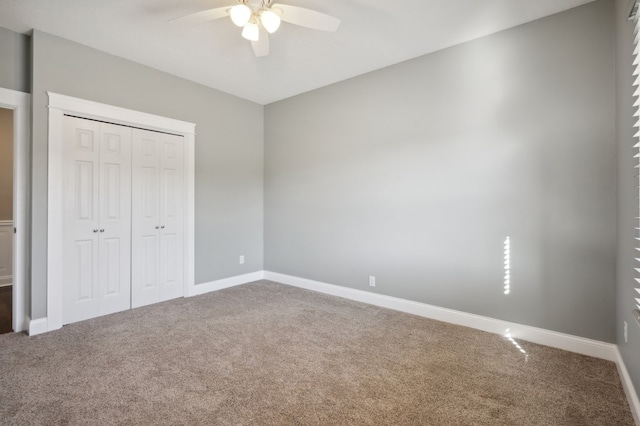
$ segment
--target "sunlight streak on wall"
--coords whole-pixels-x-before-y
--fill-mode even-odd
[[[511,237],[507,236],[504,242],[504,294],[509,295],[511,290],[510,279],[511,279],[510,270],[510,256],[511,252],[510,247],[510,238]]]

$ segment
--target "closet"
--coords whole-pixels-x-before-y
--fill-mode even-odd
[[[63,323],[67,324],[148,304],[183,296],[184,240],[183,184],[184,180],[183,160],[184,150],[183,137],[74,117],[64,116],[63,136],[64,142],[62,185],[63,203]]]

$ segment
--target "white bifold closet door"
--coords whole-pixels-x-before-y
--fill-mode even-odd
[[[132,228],[132,306],[133,308],[184,296],[184,181],[184,137],[143,130],[133,129],[133,161],[132,210],[133,217]]]
[[[63,317],[64,324],[125,310],[130,308],[131,248],[131,129],[125,127],[65,116],[64,127],[64,139],[65,147],[63,180],[64,190],[64,217],[63,221],[64,251],[63,274],[64,278]]]

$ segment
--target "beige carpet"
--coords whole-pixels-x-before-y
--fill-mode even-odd
[[[193,298],[181,299],[70,325],[58,331],[33,337],[18,334],[0,335],[0,425],[90,425],[111,424],[138,425],[624,425],[634,424],[613,363],[525,342],[518,342],[524,353],[512,342],[503,337],[265,281],[261,281]]]

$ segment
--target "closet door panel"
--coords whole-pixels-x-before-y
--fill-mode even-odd
[[[63,297],[63,320],[65,324],[96,316],[99,309],[99,251],[98,247],[99,205],[99,138],[100,128],[99,123],[67,117],[64,128],[65,148],[65,164],[63,182],[65,188],[63,201],[64,209],[63,236],[65,236],[64,247],[65,252],[63,269],[65,286]]]
[[[64,323],[70,323],[95,317],[99,307],[98,287],[99,283],[98,256],[97,237],[92,239],[77,239],[67,246],[65,259],[70,267],[66,270],[65,279],[66,277],[65,300]]]
[[[134,129],[133,134],[132,177],[132,297],[132,308],[160,302],[157,280],[159,263],[158,253],[160,218],[160,208],[158,179],[159,175],[159,156],[157,142],[155,133]]]
[[[104,315],[125,310],[130,308],[131,276],[131,164],[131,128],[101,123],[100,185],[100,228],[99,232],[100,244],[100,296],[101,300],[99,314]]]
[[[182,187],[184,181],[183,158],[183,137],[136,129],[133,131],[134,145],[133,164],[132,249],[133,278],[132,287],[132,306],[136,307],[180,297],[184,294],[183,283],[183,238],[184,230]]]
[[[158,250],[159,246],[159,239],[157,235],[147,235],[142,237],[142,245],[144,256],[140,257],[141,265],[135,265],[140,267],[142,273],[141,282],[144,290],[152,292],[155,300],[156,289],[159,273],[159,266],[158,262],[159,258]]]
[[[182,137],[170,135],[162,135],[161,142],[161,201],[161,231],[160,235],[161,247],[160,255],[161,275],[161,299],[166,300],[182,296],[184,292],[184,261],[183,257],[184,235],[183,198],[184,172],[183,159],[184,145]]]
[[[131,219],[130,168],[131,130],[125,127],[65,116],[64,131],[65,144],[64,207],[63,235],[65,239],[63,307],[63,323],[66,324],[130,308],[130,225]]]
[[[103,276],[104,282],[104,297],[109,298],[116,297],[124,292],[128,293],[128,280],[122,280],[122,273],[123,269],[129,269],[123,264],[122,253],[127,249],[122,247],[120,238],[103,238],[101,243],[100,253],[103,258],[100,263],[101,270],[104,270]]]

